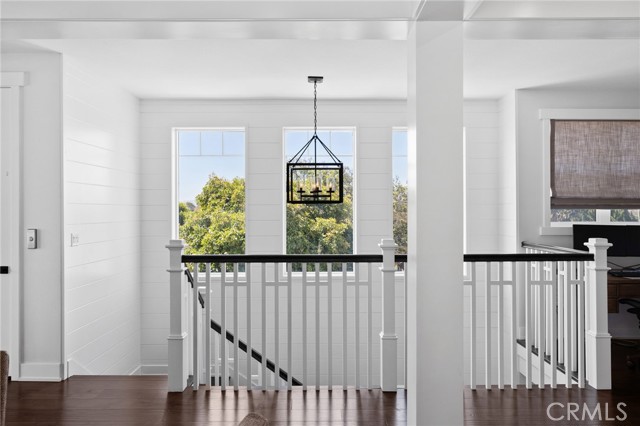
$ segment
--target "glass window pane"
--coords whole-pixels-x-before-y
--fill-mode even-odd
[[[224,155],[229,156],[244,156],[244,147],[245,143],[244,136],[244,132],[234,131],[228,131],[223,133]]]
[[[393,148],[392,146],[394,156],[408,156],[408,150],[407,131],[393,131]]]
[[[201,134],[201,155],[222,155],[222,132],[218,131],[202,131]]]
[[[231,138],[232,144],[236,150],[235,155],[224,155],[223,130],[211,129],[207,130],[181,130],[176,133],[179,145],[178,172],[178,222],[179,237],[185,239],[187,246],[186,252],[190,254],[200,254],[245,253],[245,183],[244,132],[234,130]],[[219,271],[219,265],[213,265],[214,271]]]
[[[640,215],[640,209],[611,209],[611,222],[638,222]]]
[[[339,157],[344,156],[351,156],[353,152],[353,136],[352,132],[342,131],[333,131],[331,134],[331,143],[330,148],[335,155]]]
[[[596,222],[596,209],[551,209],[551,222]]]
[[[319,204],[315,205],[301,204],[286,204],[286,253],[291,254],[346,254],[353,253],[353,198],[351,181],[353,181],[353,154],[354,132],[343,130],[335,131],[325,130],[318,133],[321,139],[334,153],[345,166],[344,173],[344,202],[340,204]],[[288,159],[302,148],[312,135],[312,131],[290,130],[285,130],[285,154]],[[317,162],[331,162],[329,156],[319,147]],[[313,146],[311,145],[303,157],[303,161],[313,161]],[[332,177],[325,176],[325,180],[320,179],[324,184],[333,182]],[[332,143],[340,146],[340,154],[330,147]],[[294,270],[301,271],[301,265],[294,265]],[[334,267],[341,267],[337,263]]]
[[[179,131],[178,134],[179,151],[179,155],[183,156],[186,155],[200,155],[200,131]]]

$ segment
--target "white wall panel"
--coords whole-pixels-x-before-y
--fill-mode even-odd
[[[169,279],[166,271],[168,258],[164,246],[171,237],[171,223],[163,220],[171,215],[171,193],[165,185],[171,178],[171,161],[165,154],[170,151],[172,140],[172,128],[189,127],[245,127],[247,164],[246,173],[247,196],[246,207],[247,253],[282,253],[284,248],[283,223],[284,182],[283,127],[312,127],[312,111],[306,101],[150,101],[141,102],[140,129],[142,148],[142,221],[154,221],[153,225],[144,225],[142,234],[143,318],[143,371],[157,371],[166,365],[166,352],[167,322],[154,323],[168,313],[168,300],[164,296],[165,290],[153,285]],[[405,102],[324,101],[319,107],[319,123],[321,127],[348,127],[356,129],[355,163],[357,191],[355,212],[366,211],[361,218],[356,216],[357,252],[378,253],[380,239],[391,235],[391,129],[406,125]],[[257,307],[261,292],[257,289],[251,293]],[[257,327],[259,315],[255,312],[253,326]],[[341,313],[341,305],[334,308],[334,313]],[[258,334],[254,334],[254,344],[259,343]],[[340,366],[334,365],[334,372],[338,373]],[[341,316],[336,315],[335,321],[342,321]],[[151,151],[160,144],[159,152]],[[294,334],[294,339],[301,341],[301,337]],[[336,339],[334,350],[339,346]],[[287,353],[282,346],[281,354]]]
[[[64,137],[65,227],[64,232],[65,260],[65,316],[66,356],[69,368],[68,374],[128,374],[138,370],[140,363],[140,206],[142,199],[140,188],[140,146],[138,136],[139,107],[137,98],[109,84],[93,71],[88,71],[85,65],[65,57],[63,75]],[[79,237],[78,245],[71,246],[71,233]]]

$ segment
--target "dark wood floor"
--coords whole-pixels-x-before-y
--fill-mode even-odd
[[[597,391],[593,389],[567,389],[559,385],[557,389],[547,388],[543,390],[536,388],[529,390],[522,388],[515,390],[480,389],[475,391],[468,389],[464,391],[465,426],[495,426],[570,425],[581,426],[621,424],[631,426],[640,425],[640,368],[630,370],[626,364],[626,355],[640,353],[638,349],[612,344],[612,391]],[[573,417],[566,409],[572,409],[579,408]],[[621,407],[624,413],[617,409],[619,403],[626,404]],[[598,404],[600,408],[600,421],[596,409]],[[549,410],[550,419],[547,413],[549,405],[555,403]]]
[[[7,426],[47,426],[51,425],[88,426],[120,425],[125,426],[168,425],[235,425],[249,412],[257,412],[268,418],[273,425],[373,425],[406,425],[406,404],[405,391],[387,395],[379,391],[328,390],[302,392],[244,391],[222,393],[218,390],[167,394],[165,376],[78,376],[61,383],[44,383],[12,382],[9,387]],[[612,351],[614,370],[614,388],[610,391],[568,389],[496,390],[464,390],[465,426],[501,425],[607,425],[611,424],[640,425],[640,369],[631,372],[625,365],[625,355],[632,350],[614,345]],[[578,418],[583,414],[583,403],[588,405],[585,421],[555,421],[547,417],[547,406],[555,402],[550,414],[556,418],[567,417],[566,408],[568,403],[579,404]],[[605,406],[611,418],[624,415],[617,408],[617,403],[624,403],[625,422],[606,421]],[[602,419],[590,421],[588,416],[600,402]]]

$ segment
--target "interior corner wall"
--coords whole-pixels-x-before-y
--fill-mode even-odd
[[[640,94],[637,89],[626,90],[593,90],[589,91],[571,90],[530,89],[517,91],[516,105],[517,137],[517,149],[518,239],[551,245],[572,247],[571,236],[541,236],[539,231],[543,220],[543,197],[549,192],[548,188],[543,188],[543,138],[542,125],[539,116],[540,109],[563,108],[588,109],[640,109]]]
[[[284,127],[308,127],[313,123],[309,101],[275,100],[231,100],[227,101],[203,100],[143,100],[141,104],[142,204],[142,354],[143,374],[167,374],[167,341],[169,320],[168,251],[165,246],[172,237],[171,204],[173,183],[171,175],[172,129],[178,127],[242,127],[246,129],[246,253],[251,254],[284,253],[284,152],[282,144]],[[322,101],[320,115],[321,125],[327,127],[356,127],[355,159],[357,194],[355,201],[355,216],[356,252],[361,253],[378,253],[379,240],[392,235],[391,158],[391,144],[392,128],[406,126],[406,103],[402,101]]]
[[[65,336],[67,376],[82,374],[105,374],[118,375],[140,373],[140,231],[140,177],[139,100],[132,95],[102,78],[98,71],[65,56],[63,61],[64,149],[64,232],[63,237],[65,256]],[[72,243],[72,233],[78,240]]]
[[[59,54],[49,53],[9,54],[2,53],[2,71],[26,72],[27,78],[23,91],[23,160],[22,164],[23,208],[23,229],[35,228],[39,231],[37,249],[22,248],[23,267],[22,298],[22,351],[20,363],[20,380],[60,380],[62,376],[62,248],[61,244],[62,226],[62,139],[61,58]]]
[[[511,91],[498,101],[500,133],[498,152],[498,209],[497,213],[498,225],[498,250],[505,253],[513,253],[518,252],[520,247],[518,239],[517,222],[517,161],[516,138],[516,91]]]
[[[465,100],[463,107],[465,134],[465,171],[466,179],[465,183],[466,235],[466,253],[492,253],[498,250],[499,172],[499,106],[497,100]]]

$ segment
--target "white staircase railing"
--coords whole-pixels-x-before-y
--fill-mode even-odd
[[[191,377],[193,387],[219,385],[222,390],[244,386],[248,388],[275,389],[334,387],[381,388],[385,391],[396,391],[398,384],[398,328],[396,324],[396,285],[405,281],[396,279],[395,261],[406,262],[406,256],[396,255],[393,240],[383,240],[380,245],[383,255],[183,255],[184,246],[181,240],[172,240],[168,247],[171,253],[170,279],[171,295],[169,350],[169,391],[184,391]],[[185,278],[185,265],[189,266],[189,278]],[[402,323],[399,328],[404,333]]]
[[[468,384],[475,390],[483,375],[485,388],[496,386],[502,390],[506,383],[515,388],[523,381],[527,389],[536,384],[541,388],[550,385],[553,389],[561,382],[567,387],[575,385],[583,389],[588,384],[597,389],[611,389],[610,335],[607,330],[607,306],[606,251],[609,245],[604,239],[590,239],[587,245],[590,253],[523,243],[527,253],[500,255],[465,255],[465,313],[468,326]]]

